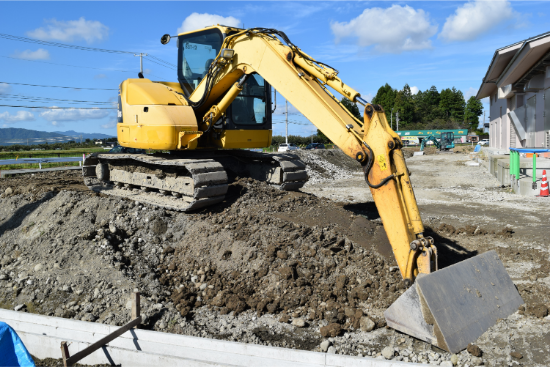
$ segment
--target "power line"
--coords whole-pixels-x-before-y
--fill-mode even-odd
[[[29,38],[0,33],[0,38],[2,38],[14,41],[18,41],[43,45],[63,48],[74,49],[85,51],[102,52],[108,53],[123,54],[134,54],[134,52],[115,50],[96,48],[74,45],[65,44],[56,42],[45,41],[36,39]]]
[[[292,120],[288,120],[288,123],[292,124],[308,126],[312,124],[310,123],[301,122],[293,120]],[[286,121],[274,120],[272,121],[276,121],[272,123],[276,124],[281,123],[286,123]]]
[[[165,67],[166,68],[170,68],[168,69],[175,70],[176,68],[176,66],[171,64],[164,64],[156,61],[149,57],[146,58],[149,60],[149,61],[161,66]]]
[[[29,86],[38,87],[43,87],[62,88],[67,89],[88,90],[101,90],[118,91],[118,89],[113,89],[95,88],[75,87],[62,86],[42,85],[27,84],[23,83],[10,82],[6,82],[0,81],[0,84],[8,84]]]
[[[94,69],[94,70],[111,71],[120,72],[135,73],[135,71],[125,70],[114,69],[100,68],[73,65],[49,62],[38,60],[32,60],[13,57],[5,56],[0,56],[0,57],[5,58],[11,59],[19,61],[21,60],[25,61],[36,62],[55,65],[66,66],[79,68]]]
[[[108,71],[121,72],[130,73],[134,73],[137,71],[123,70],[118,69],[98,68],[90,67],[65,64],[48,62],[43,61],[39,60],[33,60],[23,59],[12,57],[4,56],[0,56],[1,57],[10,59],[27,61],[36,62],[54,65],[66,66],[78,68],[92,69],[97,70]],[[164,78],[151,73],[149,73],[145,75],[150,75],[160,79]]]
[[[58,47],[68,49],[72,49],[84,51],[97,52],[109,53],[114,54],[140,54],[137,52],[132,52],[126,51],[97,48],[66,44],[57,42],[53,42],[30,38],[1,33],[0,32],[0,37],[8,40],[24,42],[28,43],[32,43],[47,46]],[[174,68],[177,66],[175,65],[156,57],[150,56],[160,63],[163,63]]]
[[[82,109],[101,110],[117,110],[117,108],[94,107],[54,107],[34,106],[26,106],[6,105],[0,104],[0,107],[8,107],[19,108],[40,109],[54,109],[52,110],[59,109]]]
[[[112,104],[112,102],[94,101],[75,100],[65,99],[59,99],[46,97],[34,96],[29,96],[13,94],[2,94],[2,98],[19,99],[25,100],[48,101],[74,102],[82,103],[101,104]]]
[[[178,67],[174,64],[170,63],[166,61],[156,57],[149,54],[148,57],[149,58],[150,58],[154,59],[158,61],[174,68],[176,68]]]

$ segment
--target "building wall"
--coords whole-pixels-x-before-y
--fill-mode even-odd
[[[498,99],[497,92],[490,96],[490,126],[489,128],[490,142],[489,146],[493,148],[506,149],[514,145],[511,139],[511,135],[512,123],[508,116],[508,112],[523,107],[527,108],[528,99],[535,96],[536,100],[535,111],[535,130],[534,139],[536,148],[547,147],[546,139],[546,135],[549,130],[550,125],[547,121],[545,126],[545,118],[550,120],[550,116],[545,116],[545,101],[544,96],[546,89],[550,88],[550,78],[545,78],[545,88],[537,92],[529,92],[519,95],[506,99]],[[515,139],[515,147],[531,147],[528,140],[528,135],[525,140],[520,140],[518,136]],[[526,132],[528,127],[526,122]],[[547,110],[546,114],[550,115]]]
[[[490,96],[490,129],[489,146],[493,148],[505,149],[509,147],[509,130],[507,133],[507,128],[509,129],[507,113],[508,112],[507,101],[506,99],[498,99],[497,92]]]

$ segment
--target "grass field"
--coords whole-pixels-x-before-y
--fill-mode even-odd
[[[87,154],[95,152],[106,152],[103,148],[92,147],[84,149],[80,148],[69,150],[55,150],[33,151],[2,152],[0,152],[0,160],[26,158],[45,158],[68,157],[78,157],[83,155],[81,154]],[[35,169],[39,168],[39,164],[14,164],[12,165],[0,165],[0,170],[29,169]],[[43,163],[41,168],[48,168],[70,166],[78,166],[79,162],[60,162],[58,163]]]
[[[83,154],[87,154],[95,152],[105,152],[104,148],[91,147],[93,148],[80,148],[69,150],[58,150],[28,151],[6,152],[0,152],[0,160],[5,159],[28,158],[42,158],[65,157],[69,157],[78,156]]]

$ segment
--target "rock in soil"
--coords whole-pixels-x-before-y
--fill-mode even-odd
[[[322,352],[327,352],[328,349],[331,345],[330,341],[326,340],[324,341],[320,344],[320,348]]]
[[[365,332],[369,332],[373,330],[375,326],[375,323],[369,318],[365,316],[362,316],[360,320],[360,326],[361,330]]]
[[[336,323],[332,323],[320,329],[320,332],[323,337],[334,337],[339,336],[342,330],[341,325],[340,325]]]
[[[467,352],[476,357],[480,357],[482,356],[482,352],[480,348],[476,345],[470,343],[467,347]]]
[[[547,316],[549,311],[547,306],[543,304],[536,304],[532,305],[528,305],[527,310],[526,310],[528,315],[534,316],[538,318],[543,318]]]
[[[391,347],[386,347],[382,349],[381,353],[384,358],[389,360],[390,359],[394,357],[394,349]]]

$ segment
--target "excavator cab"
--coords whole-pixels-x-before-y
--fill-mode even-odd
[[[214,145],[221,148],[259,148],[271,145],[272,114],[271,107],[271,86],[258,73],[253,73],[244,82],[242,91],[237,95],[222,117],[214,123],[214,134],[201,138],[203,145]],[[202,30],[182,34],[178,36],[178,80],[185,95],[190,98],[201,82],[205,84],[209,69],[220,52],[225,37],[241,30],[220,26],[216,26]],[[204,110],[197,107],[196,111],[199,115]]]
[[[443,132],[442,134],[441,132],[440,145],[440,150],[443,150],[452,149],[455,147],[454,144],[454,133],[452,132]]]

